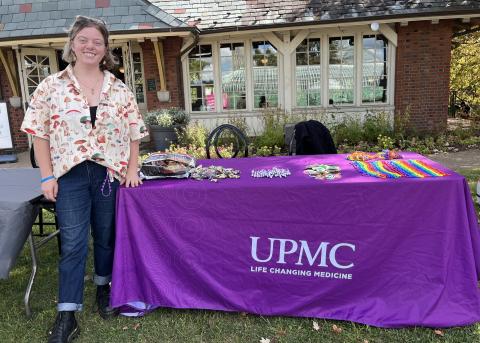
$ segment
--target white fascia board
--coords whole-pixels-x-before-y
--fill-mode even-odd
[[[329,23],[312,25],[307,22],[303,25],[289,26],[283,26],[245,30],[239,30],[236,28],[232,28],[231,31],[214,32],[208,33],[200,33],[201,38],[214,37],[229,37],[243,35],[249,35],[257,33],[259,34],[269,32],[279,32],[288,30],[311,29],[338,28],[345,29],[354,26],[360,26],[369,25],[374,21],[380,24],[386,24],[405,23],[417,21],[448,20],[446,19],[460,19],[465,20],[475,18],[480,18],[480,14],[477,13],[473,14],[462,14],[438,16],[412,17],[408,17],[385,19],[366,19],[362,21]]]

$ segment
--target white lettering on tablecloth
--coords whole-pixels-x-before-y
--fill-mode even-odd
[[[260,237],[251,236],[251,257],[257,262],[264,263],[272,261],[277,248],[278,251],[276,263],[281,264],[286,264],[285,259],[287,255],[298,256],[295,265],[303,265],[304,256],[311,267],[317,262],[319,267],[327,267],[330,265],[339,269],[348,269],[353,267],[355,263],[343,264],[339,263],[336,256],[337,252],[340,248],[347,248],[355,252],[355,245],[348,243],[338,243],[332,246],[328,253],[329,242],[321,242],[318,246],[313,257],[308,242],[304,240],[299,240],[300,246],[295,240],[278,238],[267,238],[270,242],[269,254],[267,258],[261,259],[257,253]],[[278,245],[274,243],[278,241]]]
[[[339,261],[337,254],[341,251],[347,253],[354,253],[356,249],[354,244],[344,242],[333,244],[329,242],[321,242],[317,245],[313,246],[304,240],[296,240],[280,238],[267,238],[268,242],[263,247],[260,237],[251,236],[251,257],[255,262],[263,264],[267,263],[272,264],[281,265],[281,267],[274,267],[262,265],[254,265],[250,266],[250,272],[255,273],[264,273],[282,275],[288,275],[298,277],[311,277],[328,279],[351,280],[353,277],[351,273],[347,273],[291,268],[286,267],[287,264],[299,266],[299,268],[310,267],[320,267],[327,268],[331,267],[343,270],[350,269],[354,267],[353,261],[345,261],[345,256]],[[268,248],[268,254],[265,254],[265,249],[260,249],[263,253],[263,257],[258,255],[259,247]]]

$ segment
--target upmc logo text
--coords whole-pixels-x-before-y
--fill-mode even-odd
[[[337,255],[340,250],[347,249],[355,252],[355,245],[348,243],[338,243],[333,245],[329,242],[321,242],[318,246],[311,248],[307,241],[303,240],[294,241],[296,240],[277,238],[268,238],[268,241],[262,241],[260,237],[255,237],[251,236],[251,256],[256,262],[263,263],[272,261],[279,264],[286,264],[285,258],[290,256],[296,260],[295,265],[303,265],[306,263],[311,266],[316,265],[320,267],[327,267],[332,266],[341,269],[348,269],[354,266],[353,261],[346,264],[337,262]],[[263,256],[261,257],[258,256],[258,246],[269,245],[269,250],[268,257]],[[262,252],[264,249],[260,249]]]

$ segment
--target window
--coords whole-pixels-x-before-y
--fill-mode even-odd
[[[314,39],[305,39],[296,49],[296,67],[295,71],[296,89],[296,104],[301,107],[312,106],[317,106],[321,105],[321,68],[320,41],[319,37]]]
[[[229,43],[220,45],[221,72],[222,88],[222,108],[226,110],[246,109],[246,96],[245,63],[245,51],[243,43]]]
[[[277,107],[278,105],[278,54],[274,46],[267,41],[259,41],[255,42],[252,42],[253,74],[254,92],[254,108]]]
[[[334,37],[329,39],[329,77],[328,81],[329,91],[329,101],[341,104],[353,104],[354,98],[354,76],[355,72],[354,63],[354,36],[347,36],[345,37]]]
[[[142,68],[142,58],[140,52],[133,52],[132,55],[133,70],[134,84],[136,96],[136,100],[138,104],[142,104],[146,102],[145,100],[144,83],[144,78]]]
[[[188,60],[189,66],[190,94],[191,94],[191,111],[214,111],[215,108],[214,80],[212,58],[212,45],[197,45],[189,54]]]
[[[387,85],[387,39],[382,35],[369,35],[363,37],[363,46],[362,85],[362,102],[377,103],[386,103]]]

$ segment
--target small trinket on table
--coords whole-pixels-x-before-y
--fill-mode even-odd
[[[341,178],[341,168],[335,165],[317,164],[313,164],[305,167],[304,173],[316,179],[325,180],[333,180]]]
[[[207,179],[213,182],[217,182],[220,179],[225,179],[229,178],[234,179],[240,178],[240,171],[232,168],[225,168],[221,166],[214,166],[204,167],[200,165],[190,171],[190,177],[196,180],[202,180]]]
[[[251,176],[255,178],[285,178],[291,175],[291,173],[289,169],[287,169],[274,167],[270,169],[256,169],[258,170],[253,169],[251,172]]]

